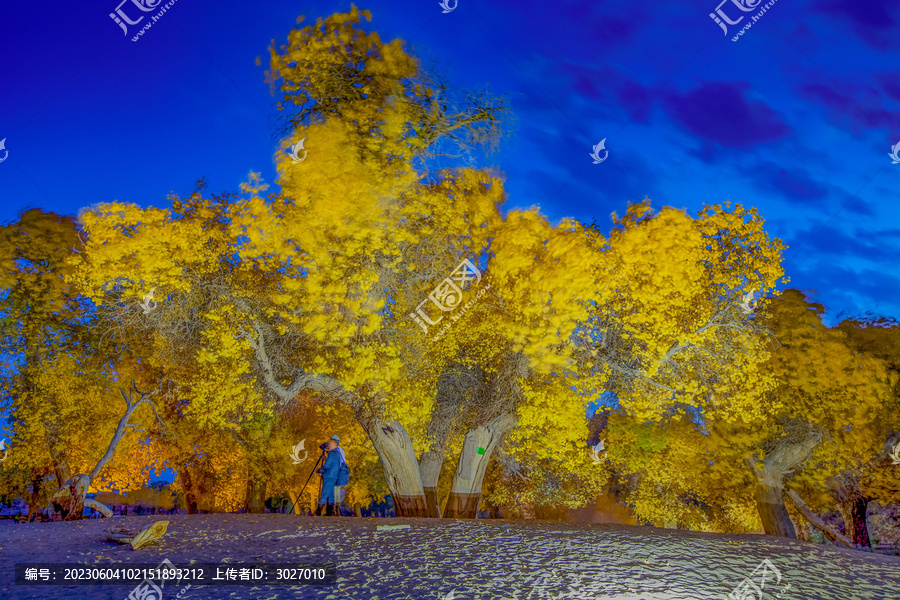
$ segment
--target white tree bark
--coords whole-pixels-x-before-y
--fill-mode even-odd
[[[379,456],[386,481],[391,492],[397,516],[412,516],[423,517],[428,516],[423,487],[419,467],[411,439],[401,424],[393,419],[372,419],[362,423]]]
[[[502,441],[503,437],[515,426],[516,420],[515,415],[507,412],[496,417],[487,423],[471,429],[466,434],[444,513],[449,518],[475,518],[480,505],[481,491],[487,466],[494,451]],[[478,448],[484,448],[483,453],[479,454]]]

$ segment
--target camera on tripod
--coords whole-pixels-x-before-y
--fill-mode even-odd
[[[319,448],[323,450],[327,450],[328,448],[328,442],[323,442],[325,443],[320,444]]]

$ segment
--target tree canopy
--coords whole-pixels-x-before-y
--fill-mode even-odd
[[[475,164],[473,151],[494,149],[513,121],[507,100],[484,91],[454,92],[396,40],[387,43],[363,25],[372,15],[354,8],[291,31],[284,46],[271,46],[266,76],[283,116],[274,183],[252,171],[236,193],[211,194],[202,180],[188,198],[172,195],[166,208],[111,202],[87,207],[76,219],[30,210],[0,231],[0,316],[4,359],[3,400],[13,419],[15,448],[27,448],[10,480],[35,481],[53,475],[55,488],[82,472],[96,491],[124,491],[145,485],[153,472],[171,467],[188,510],[263,510],[267,498],[285,497],[296,507],[319,442],[338,432],[354,472],[347,499],[358,506],[391,493],[398,515],[474,517],[484,492],[493,504],[581,506],[614,485],[643,522],[700,529],[794,534],[784,494],[800,492],[815,508],[839,503],[851,519],[863,501],[900,499],[896,470],[885,451],[900,440],[898,327],[885,320],[848,320],[832,328],[822,324],[822,309],[796,290],[782,291],[784,242],[770,235],[758,210],[727,202],[707,204],[697,213],[644,201],[628,204],[609,226],[564,218],[554,222],[537,207],[514,208],[501,173]],[[590,407],[603,400],[602,430],[590,428]],[[305,439],[309,456],[297,465],[291,453]],[[299,162],[285,151],[302,141],[306,156]],[[601,459],[588,443],[605,445]]]

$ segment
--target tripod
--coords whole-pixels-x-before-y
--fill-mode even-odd
[[[310,480],[315,473],[318,467],[320,461],[324,459],[327,451],[323,448],[321,453],[316,462],[311,473],[298,496],[298,501],[302,496],[304,491]],[[320,479],[320,492],[319,497],[321,497],[321,481]]]

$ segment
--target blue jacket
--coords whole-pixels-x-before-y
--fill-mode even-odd
[[[342,451],[339,447],[329,453],[324,465],[321,470],[324,484],[334,486],[338,478],[338,474],[342,460],[341,459],[341,455]]]

